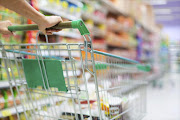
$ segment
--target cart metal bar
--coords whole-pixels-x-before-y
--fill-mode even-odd
[[[129,62],[137,64],[138,63],[140,62],[126,58],[118,56],[111,54],[107,53],[94,50],[93,49],[94,53],[108,56],[120,59],[125,60]],[[39,55],[27,52],[22,51],[10,50],[5,50],[8,52],[20,53],[23,54],[35,56],[37,56]],[[42,56],[48,58],[50,58],[48,57],[52,58],[52,55],[51,57],[49,56]],[[61,59],[58,57],[53,57],[55,58]]]
[[[143,71],[147,72],[150,71],[150,66],[146,65],[142,65],[137,61],[122,57],[107,53],[94,50],[93,51],[94,53],[104,55],[111,57],[116,58],[123,60],[127,60],[126,61],[134,64],[138,64],[133,67],[135,67],[140,70]],[[40,56],[40,55],[33,53],[26,52],[24,51],[10,50],[6,50],[4,51],[10,52],[22,54],[26,55],[39,56]],[[48,58],[52,58],[60,60],[64,60],[65,59],[61,57],[51,56],[43,56],[41,57]],[[125,68],[129,67],[132,68],[132,65],[128,66],[130,65],[123,65],[121,66],[121,64],[119,64],[121,67],[127,67]]]
[[[8,52],[18,53],[21,54],[35,56],[41,56],[35,53],[32,53],[23,51],[11,50],[5,50]],[[60,60],[65,60],[63,58],[54,56],[43,56],[41,57],[48,58],[52,58]]]
[[[94,53],[103,55],[115,58],[124,60],[135,64],[138,64],[140,62],[126,58],[118,56],[111,54],[103,52],[97,51],[98,50],[94,50],[93,49]]]

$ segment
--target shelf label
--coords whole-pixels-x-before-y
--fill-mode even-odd
[[[2,111],[2,116],[5,117],[10,116],[11,115],[11,111],[9,110],[6,110]]]

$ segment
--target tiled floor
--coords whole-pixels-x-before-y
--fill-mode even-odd
[[[168,73],[160,79],[158,84],[155,88],[151,86],[148,87],[147,92],[147,114],[145,118],[142,120],[180,120],[180,73]]]

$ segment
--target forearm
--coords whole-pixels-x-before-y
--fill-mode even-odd
[[[51,27],[62,21],[61,17],[59,16],[45,16],[39,12],[37,11],[30,5],[29,4],[26,0],[0,0],[0,5],[1,5],[7,8],[20,14],[25,17],[30,19],[35,22],[38,26],[40,31],[44,33],[45,34],[52,34],[53,31],[57,32],[57,30],[46,31],[46,27],[47,28]],[[5,26],[5,31],[8,31],[7,27],[10,25],[6,25],[8,26]]]
[[[45,16],[37,11],[32,7],[31,6],[26,0],[0,0],[0,5],[1,5],[9,9],[14,11],[23,16],[30,19],[36,23],[43,22],[43,21],[45,18]]]

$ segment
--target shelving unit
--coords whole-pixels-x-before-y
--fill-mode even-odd
[[[0,81],[0,89],[9,88],[10,86],[8,81]],[[25,84],[26,81],[24,80],[16,80],[16,84],[15,82],[12,82],[12,86],[16,86],[14,85],[18,86],[22,86],[20,85]]]
[[[125,11],[122,11],[117,7],[114,5],[113,4],[110,0],[100,0],[98,1],[102,2],[109,11],[116,14],[120,14],[125,16],[129,16],[125,13],[123,12]]]
[[[44,98],[40,100],[35,101],[30,104],[29,103],[25,104],[22,106],[23,105],[18,105],[17,107],[18,113],[20,113],[24,112],[23,106],[27,106],[25,109],[25,110],[29,110],[33,109],[34,106],[38,107],[43,106],[49,104],[55,104],[51,102],[53,101],[49,101],[49,99],[53,99],[55,101],[53,102],[58,102],[59,101],[58,97],[53,97],[51,98]],[[17,112],[15,107],[10,107],[12,108],[3,109],[5,110],[0,110],[0,118],[2,118],[7,117],[7,116],[16,114]],[[35,104],[33,107],[32,104]]]
[[[133,18],[136,22],[138,24],[144,28],[146,30],[150,32],[157,32],[153,30],[151,26],[151,28],[147,26],[143,25],[143,23],[142,23],[138,20],[133,17],[134,16],[129,15],[123,11],[121,10],[117,7],[109,0],[100,0],[98,1],[102,2],[109,11],[115,14],[119,14],[125,16],[127,16]]]
[[[82,18],[86,20],[89,19],[93,20],[95,22],[93,23],[100,24],[106,24],[106,20],[100,20],[102,19],[98,17],[87,13],[83,13],[82,16]]]

